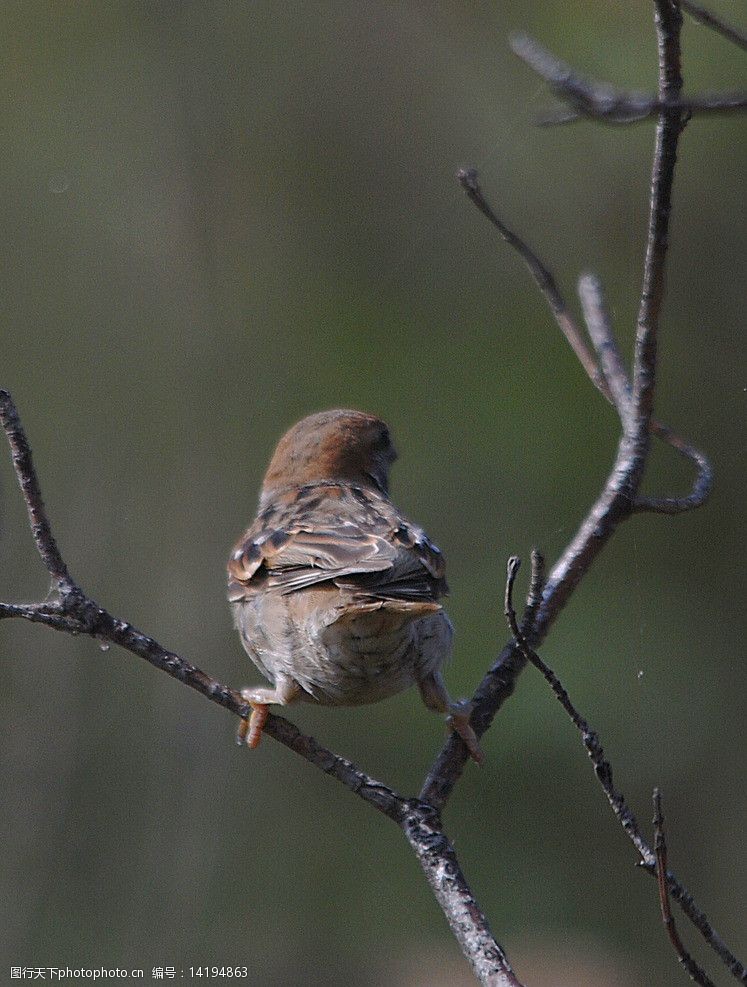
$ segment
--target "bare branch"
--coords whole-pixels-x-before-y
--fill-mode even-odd
[[[526,659],[538,669],[545,678],[559,701],[581,734],[582,740],[594,767],[595,773],[607,797],[614,814],[643,858],[653,858],[634,815],[625,802],[623,795],[614,788],[612,781],[612,770],[596,733],[574,707],[564,687],[553,671],[531,647],[518,625],[512,602],[513,587],[520,565],[520,558],[511,555],[507,563],[507,575],[504,598],[504,613],[517,645]]]
[[[526,664],[526,660],[514,642],[508,642],[473,694],[472,701],[474,707],[470,722],[478,738],[486,732],[503,703],[513,694],[517,678]],[[440,812],[444,807],[461,776],[469,755],[463,742],[451,733],[430,768],[421,788],[420,799],[430,804]]]
[[[5,390],[0,390],[0,423],[5,431],[11,450],[13,463],[22,491],[27,508],[32,533],[39,553],[52,579],[53,588],[72,587],[73,584],[52,533],[33,464],[32,455],[10,394]]]
[[[541,641],[598,553],[614,532],[618,524],[634,510],[647,451],[646,433],[642,437],[623,436],[605,487],[551,573],[543,593],[543,600],[536,608],[533,627],[525,633],[535,644]],[[484,196],[474,169],[463,169],[458,174],[458,180],[470,199],[522,258],[547,302],[559,326],[591,380],[608,401],[615,403],[608,383],[548,268],[531,247],[499,218]],[[472,725],[479,738],[487,730],[500,707],[513,694],[516,679],[527,663],[514,642],[508,642],[474,693]],[[449,737],[430,769],[419,796],[440,810],[444,807],[467,762],[466,750],[458,738]],[[649,428],[684,454],[687,448],[700,471],[693,491],[686,500],[692,508],[702,503],[710,490],[712,478],[708,459],[681,440],[668,426],[651,420]]]
[[[567,125],[586,119],[597,119],[605,123],[617,125],[634,124],[650,119],[665,109],[676,109],[690,117],[703,114],[715,114],[747,110],[747,94],[740,91],[718,94],[705,94],[691,98],[663,103],[654,97],[621,91],[616,92],[614,109],[607,112],[600,106],[583,110],[565,110],[543,113],[535,121],[538,126],[547,128]]]
[[[531,553],[531,571],[530,584],[522,624],[522,631],[524,635],[531,632],[536,611],[542,601],[545,577],[545,558],[538,548],[534,547]]]
[[[614,397],[614,403],[618,410],[624,427],[632,427],[630,403],[630,383],[612,327],[601,284],[596,275],[588,273],[579,278],[578,290],[588,330],[598,355],[604,376]],[[687,496],[658,498],[637,496],[634,505],[633,510],[673,514],[680,513],[701,506],[710,494],[713,483],[713,472],[710,462],[704,454],[686,442],[668,426],[653,418],[650,422],[650,431],[672,447],[695,467],[696,475],[691,492]]]
[[[419,803],[421,811],[405,818],[403,826],[404,832],[420,863],[433,892],[444,912],[454,935],[468,959],[478,980],[488,987],[521,987],[521,982],[516,977],[505,954],[494,938],[482,913],[463,875],[452,846],[440,829],[438,813],[430,805]]]
[[[57,630],[76,635],[83,634],[118,645],[145,660],[240,717],[246,717],[251,709],[238,692],[222,684],[180,656],[168,650],[129,623],[113,616],[87,596],[71,579],[55,542],[44,506],[29,444],[10,394],[3,390],[0,394],[0,420],[11,447],[13,465],[27,506],[31,528],[40,555],[56,584],[58,599],[32,604],[0,603],[0,619],[19,618],[44,624]],[[404,813],[405,801],[403,797],[367,775],[350,762],[319,745],[312,737],[302,734],[293,724],[281,717],[272,715],[264,731],[337,780],[385,814],[401,823]]]
[[[722,35],[726,39],[737,45],[744,50],[747,50],[747,36],[737,29],[692,0],[679,0],[679,4],[691,17]]]
[[[606,304],[600,279],[592,273],[586,273],[579,278],[578,291],[587,328],[598,357],[603,374],[624,428],[631,429],[633,424],[629,378],[613,330],[610,316]]]
[[[0,603],[0,619],[11,618],[20,618],[33,623],[39,623],[75,635],[82,633],[80,621],[63,613],[59,604],[52,602],[28,604],[16,604]]]
[[[495,227],[503,238],[524,260],[532,276],[546,300],[561,330],[590,378],[604,392],[604,381],[600,374],[593,355],[587,344],[581,331],[559,290],[552,274],[528,244],[501,220],[493,210],[484,197],[478,182],[478,176],[475,169],[469,168],[458,171],[457,177],[468,197]]]
[[[651,192],[646,256],[638,317],[632,378],[634,408],[638,423],[638,435],[641,440],[648,427],[653,409],[659,316],[664,294],[664,278],[671,210],[671,199],[679,136],[685,124],[680,109],[667,109],[660,112],[657,125],[651,180]],[[683,85],[680,62],[680,34],[682,15],[674,0],[654,0],[659,66],[659,96],[664,101],[677,100]]]
[[[575,707],[557,675],[532,648],[518,625],[512,601],[513,588],[520,563],[519,557],[513,556],[507,562],[507,575],[504,598],[504,613],[517,646],[527,660],[539,670],[578,730],[585,748],[593,765],[596,777],[606,796],[614,814],[641,857],[640,866],[655,877],[657,873],[657,859],[655,853],[646,841],[634,814],[625,801],[624,796],[614,787],[611,763],[607,759],[598,735]],[[729,949],[695,902],[692,895],[671,871],[667,871],[667,887],[687,917],[737,980],[747,983],[747,968]],[[533,571],[536,564],[537,553],[533,553]]]
[[[667,880],[670,896],[675,899],[683,912],[709,945],[720,958],[728,970],[739,983],[747,984],[747,968],[741,961],[737,959],[697,905],[691,893],[676,878],[670,869],[667,873]],[[655,857],[653,860],[644,860],[638,865],[655,879],[657,878]]]
[[[543,118],[541,124],[546,125],[566,124],[582,118],[590,118],[613,124],[636,123],[658,115],[664,111],[688,115],[727,112],[747,109],[747,94],[740,92],[720,94],[706,94],[685,99],[680,97],[679,90],[665,95],[660,92],[658,96],[619,89],[608,84],[591,80],[574,71],[569,65],[555,56],[531,37],[520,33],[511,37],[511,46],[515,54],[546,81],[555,94],[569,104],[570,110],[557,115]]]
[[[479,738],[485,733],[503,704],[514,692],[516,680],[526,664],[526,659],[514,641],[510,641],[505,646],[473,695],[474,712],[470,721]],[[444,806],[460,777],[468,757],[466,750],[455,736],[450,736],[431,767],[421,789],[420,798],[440,811]],[[544,559],[535,549],[533,553],[532,579],[523,624],[524,633],[533,635],[536,615],[543,602],[544,576]]]
[[[238,692],[224,685],[180,656],[163,648],[159,643],[128,623],[115,617],[83,595],[76,599],[66,599],[60,604],[34,604],[28,605],[0,604],[0,619],[16,617],[43,624],[72,635],[88,635],[100,641],[116,644],[146,661],[242,719],[249,715],[251,709]],[[264,732],[340,782],[357,795],[397,822],[401,822],[405,811],[406,800],[391,789],[366,774],[349,761],[326,749],[313,738],[300,732],[296,726],[283,717],[270,715]]]
[[[664,926],[680,963],[688,973],[692,980],[703,987],[714,987],[713,983],[702,969],[687,952],[680,938],[670,907],[667,874],[667,855],[661,797],[659,789],[655,788],[653,793],[654,813],[653,821],[654,829],[654,846],[656,858],[656,872],[660,906]]]
[[[672,447],[682,456],[696,467],[697,473],[690,494],[680,497],[653,497],[637,496],[633,508],[636,511],[647,511],[668,514],[681,513],[701,506],[709,496],[713,485],[713,472],[711,464],[707,457],[700,451],[686,442],[666,425],[653,418],[650,423],[651,431]]]
[[[475,169],[462,169],[457,177],[470,199],[525,261],[532,277],[545,298],[561,331],[573,349],[587,374],[602,395],[620,411],[623,386],[626,394],[624,405],[630,405],[630,382],[614,335],[598,277],[592,274],[583,275],[579,283],[579,291],[590,335],[605,369],[600,368],[563,296],[551,271],[532,248],[498,216],[483,194]],[[674,514],[700,506],[710,493],[713,481],[712,468],[706,456],[685,441],[667,425],[651,418],[650,430],[695,465],[697,473],[691,494],[678,498],[636,498],[633,509],[639,511],[655,511]]]
[[[648,423],[641,421],[631,445],[621,447],[607,487],[592,509],[587,519],[550,578],[550,584],[559,586],[563,595],[556,598],[554,589],[546,595],[545,605],[539,609],[545,625],[549,616],[557,614],[602,544],[592,537],[594,532],[606,530],[598,525],[600,518],[611,518],[613,510],[627,515],[634,509],[674,513],[700,506],[710,491],[713,476],[707,458],[682,440],[668,426],[652,421]],[[598,309],[586,313],[596,320],[590,329],[609,366],[601,370],[551,272],[533,249],[500,218],[484,196],[475,169],[461,169],[457,177],[468,197],[499,232],[503,239],[521,256],[548,304],[559,327],[576,354],[588,376],[605,398],[620,409],[624,368],[608,319],[602,320],[603,299],[595,281],[588,275],[584,283],[586,303]],[[623,488],[643,466],[648,427],[696,464],[698,474],[692,493],[684,498],[639,499]],[[478,707],[483,696],[491,711],[485,729],[502,702],[513,690],[504,677],[504,672],[512,679],[521,669],[510,646],[501,653],[489,676],[499,679],[497,690],[485,679],[473,699]],[[434,775],[446,771],[446,760],[454,758],[460,745],[451,739],[426,780],[420,797],[439,800],[446,795]],[[479,733],[480,708],[472,722]],[[632,430],[632,411],[628,413],[628,428]],[[605,542],[616,526],[618,518],[604,539]],[[626,390],[631,390],[625,374]],[[659,198],[655,202],[658,217]],[[612,379],[617,394],[613,396]],[[629,396],[625,404],[632,404]]]

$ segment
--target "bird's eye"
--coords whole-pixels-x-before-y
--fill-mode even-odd
[[[388,448],[391,444],[391,440],[389,430],[385,427],[381,432],[378,439],[377,444],[381,448]]]

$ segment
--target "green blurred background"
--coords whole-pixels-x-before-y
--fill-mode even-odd
[[[223,567],[232,542],[253,515],[262,472],[280,432],[305,413],[342,404],[377,412],[390,423],[401,455],[393,477],[394,500],[429,531],[447,554],[458,649],[447,677],[454,694],[470,693],[506,637],[500,605],[506,555],[538,545],[554,559],[601,486],[616,445],[616,421],[576,364],[520,263],[461,194],[453,176],[459,165],[476,165],[490,200],[547,258],[570,297],[579,271],[592,267],[604,277],[622,342],[629,353],[640,278],[653,126],[538,129],[532,123],[554,101],[506,45],[510,30],[524,29],[591,74],[642,89],[656,85],[651,4],[184,2],[16,2],[0,13],[2,135],[2,385],[12,390],[32,443],[55,530],[73,573],[97,600],[235,687],[258,680],[230,626]],[[270,984],[467,984],[471,977],[404,840],[390,823],[269,739],[253,754],[233,746],[234,723],[223,711],[126,653],[7,620],[0,626],[3,814],[0,889],[2,965],[251,965],[255,981]],[[637,516],[619,532],[556,625],[543,651],[605,742],[620,786],[648,829],[652,786],[664,789],[671,863],[736,952],[747,952],[745,818],[743,479],[742,254],[745,226],[739,119],[693,120],[681,143],[661,352],[658,413],[711,454],[718,479],[709,505],[680,518]],[[534,985],[674,985],[685,982],[660,926],[654,883],[632,867],[636,856],[609,811],[572,726],[536,673],[529,669],[485,740],[487,764],[467,769],[445,818],[468,877],[519,974]],[[403,792],[415,792],[443,738],[443,725],[411,693],[356,711],[296,708],[294,722]],[[0,599],[39,599],[47,588],[6,456],[1,468]],[[686,82],[693,91],[739,87],[741,53],[690,21],[684,30]],[[657,446],[646,489],[684,491],[690,474],[669,450]],[[713,954],[700,948],[682,919],[683,937],[717,971]],[[717,9],[737,21],[741,4],[724,0]]]

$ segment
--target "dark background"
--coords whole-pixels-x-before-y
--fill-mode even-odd
[[[547,131],[532,125],[553,99],[507,48],[508,32],[524,28],[587,73],[646,90],[655,86],[656,58],[650,3],[450,3],[24,2],[5,3],[0,17],[2,386],[11,388],[30,436],[58,540],[75,576],[103,604],[237,688],[258,679],[232,630],[223,588],[229,546],[253,515],[262,472],[280,432],[305,413],[339,405],[371,410],[390,422],[401,456],[393,477],[394,500],[440,544],[448,559],[457,648],[447,679],[454,694],[469,694],[506,637],[500,602],[506,556],[538,544],[552,560],[567,542],[607,474],[618,436],[615,418],[587,381],[519,262],[465,198],[452,177],[459,165],[476,164],[489,198],[547,259],[571,298],[578,273],[590,266],[604,277],[625,353],[630,351],[643,255],[653,123],[618,129],[584,123]],[[470,984],[470,975],[404,840],[388,822],[270,739],[254,754],[233,747],[233,722],[223,711],[124,652],[6,620],[0,627],[3,821],[0,890],[3,965],[151,966],[247,963],[257,982],[276,984]],[[636,516],[616,535],[555,627],[543,651],[603,739],[619,785],[649,831],[651,788],[664,789],[671,863],[735,951],[745,953],[744,657],[742,351],[744,207],[739,119],[693,120],[681,142],[661,343],[658,413],[713,456],[717,487],[705,509],[679,518]],[[635,854],[610,812],[573,728],[537,673],[529,669],[485,740],[487,764],[468,768],[445,818],[467,874],[520,975],[535,985],[675,985],[685,982],[659,924],[655,884],[634,868]],[[298,725],[403,792],[415,792],[443,737],[443,725],[411,693],[358,710],[293,709]],[[39,599],[47,588],[7,458],[0,473],[0,598]],[[741,54],[689,20],[684,29],[686,85],[692,92],[739,87]],[[670,450],[656,446],[647,490],[684,491],[691,476]],[[743,9],[733,0],[717,8],[736,21]]]

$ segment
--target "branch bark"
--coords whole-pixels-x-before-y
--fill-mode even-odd
[[[692,0],[679,0],[680,7],[696,20],[715,31],[723,37],[744,50],[747,50],[747,36],[736,28]]]
[[[642,122],[653,117],[661,117],[662,113],[675,113],[689,117],[702,114],[724,113],[747,110],[747,93],[737,92],[718,94],[706,94],[685,98],[681,96],[681,87],[653,95],[619,89],[609,84],[588,79],[575,71],[566,63],[555,56],[530,36],[519,33],[511,37],[511,46],[515,54],[548,83],[552,92],[567,104],[568,109],[559,114],[546,116],[540,122],[546,126],[571,123],[581,119],[590,119],[612,124],[626,124]]]
[[[670,907],[667,864],[667,853],[661,795],[659,789],[655,789],[653,794],[654,812],[653,822],[655,836],[654,845],[656,860],[656,877],[663,924],[680,963],[687,972],[693,981],[704,987],[714,987],[713,983],[707,975],[686,950],[680,938]]]

